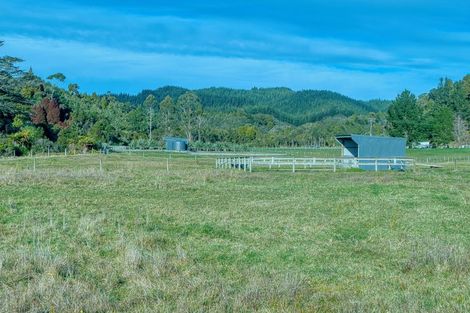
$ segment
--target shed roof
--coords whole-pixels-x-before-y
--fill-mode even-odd
[[[407,139],[400,137],[376,136],[363,135],[353,134],[349,134],[347,135],[337,135],[336,138],[339,142],[340,140],[338,139],[350,139],[354,141],[358,144],[360,145],[362,144],[382,142],[386,141],[389,142],[402,142]]]
[[[164,139],[163,137],[164,141],[182,141],[188,143],[188,139],[187,138],[179,137],[164,137]]]

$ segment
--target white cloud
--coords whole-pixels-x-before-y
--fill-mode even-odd
[[[341,69],[320,65],[249,58],[233,58],[206,56],[177,55],[164,53],[138,52],[103,47],[98,45],[69,41],[21,37],[7,37],[4,51],[22,57],[26,60],[25,66],[31,65],[36,72],[43,76],[56,72],[63,72],[72,81],[76,82],[87,92],[125,91],[136,92],[144,88],[155,88],[162,85],[178,85],[190,88],[197,88],[213,86],[225,86],[239,88],[286,86],[295,89],[331,89],[355,98],[391,98],[406,88],[418,93],[423,92],[434,85],[439,77],[436,73],[427,71],[380,73]]]
[[[386,63],[391,67],[396,60],[391,52],[372,47],[361,42],[317,37],[300,36],[285,30],[281,24],[274,25],[259,21],[253,22],[224,18],[208,18],[200,19],[166,15],[150,16],[99,8],[57,4],[26,10],[18,9],[15,14],[7,12],[6,19],[1,23],[13,30],[6,34],[12,36],[20,34],[27,36],[41,36],[58,39],[76,38],[84,42],[92,42],[111,47],[124,47],[131,50],[181,54],[258,58],[270,60],[287,60],[295,62],[321,63],[325,64],[333,62],[344,65],[352,65],[356,62]],[[13,11],[15,7],[13,4],[4,8]]]

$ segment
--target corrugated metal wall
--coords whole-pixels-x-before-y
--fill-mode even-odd
[[[165,142],[165,146],[166,150],[171,151],[187,151],[188,149],[188,140],[185,138],[170,137],[166,137],[164,138]]]
[[[405,157],[406,151],[406,138],[357,135],[346,135],[344,136],[337,136],[337,140],[343,145],[343,157],[369,158],[401,158]],[[359,168],[366,170],[374,170],[375,166],[365,165],[361,165],[359,161]],[[385,170],[389,168],[388,166],[379,166],[378,170]],[[404,166],[399,165],[391,167],[393,169],[402,169]]]
[[[401,157],[405,157],[406,145],[406,138],[390,137],[367,136],[361,135],[351,135],[352,140],[358,144],[358,158],[366,158],[370,157],[375,158]]]

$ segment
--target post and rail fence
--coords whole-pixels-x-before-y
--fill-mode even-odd
[[[377,171],[380,170],[403,170],[415,167],[414,159],[406,158],[316,158],[318,157],[302,158],[272,157],[250,157],[227,157],[217,158],[215,163],[216,169],[229,169],[229,168],[252,172],[255,167],[260,167],[269,169],[276,168],[290,169],[293,173],[301,169],[316,169],[331,170],[335,173],[337,169],[352,168],[359,168]]]

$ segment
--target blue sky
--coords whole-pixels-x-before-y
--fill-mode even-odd
[[[82,91],[103,93],[107,91],[136,93],[142,89],[170,85],[197,88],[216,86],[239,88],[285,86],[296,90],[307,89],[329,89],[360,99],[381,98],[391,99],[406,87],[418,95],[436,86],[441,76],[459,80],[470,71],[470,2],[461,0],[450,1],[394,0],[317,1],[313,0],[269,1],[254,0],[226,1],[111,1],[107,0],[61,1],[10,0],[0,2],[0,39],[6,42],[0,53],[22,57],[26,68],[30,66],[41,76],[62,71],[67,77],[67,81],[78,83]]]

